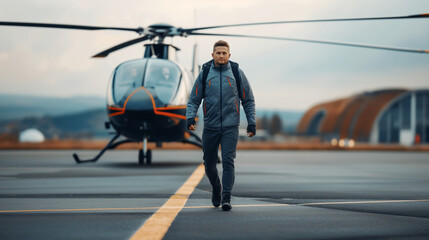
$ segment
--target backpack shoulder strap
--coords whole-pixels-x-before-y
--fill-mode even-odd
[[[234,77],[236,79],[236,83],[238,92],[240,98],[240,100],[242,95],[241,92],[242,92],[241,85],[241,78],[239,72],[239,64],[235,62],[231,61],[230,62],[231,66]],[[203,97],[205,96],[205,92],[206,82],[212,63],[213,60],[211,60],[202,65],[202,69],[203,73],[202,80],[202,91]]]
[[[230,62],[231,66],[234,77],[236,80],[236,82],[238,93],[241,100],[242,93],[241,84],[241,78],[239,72],[239,64],[235,62],[231,61]]]
[[[212,64],[212,60],[209,61],[204,64],[203,63],[202,71],[203,69],[202,84],[202,95],[204,99],[205,94],[205,90],[206,82],[210,68]]]

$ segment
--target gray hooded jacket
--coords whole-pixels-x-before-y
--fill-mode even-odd
[[[240,97],[230,63],[219,66],[212,64],[206,80],[205,91],[205,95],[202,94],[202,79],[203,71],[200,72],[195,82],[187,105],[186,114],[187,119],[195,118],[199,107],[203,98],[204,128],[214,130],[222,130],[227,127],[234,127],[239,126],[240,120],[240,100],[246,114],[248,125],[256,125],[255,116],[255,102],[251,87],[245,75],[240,68],[239,71],[241,81],[240,85],[242,89]]]

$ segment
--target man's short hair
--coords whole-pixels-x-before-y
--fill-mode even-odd
[[[221,40],[220,40],[216,42],[215,43],[213,47],[213,52],[214,52],[216,47],[223,46],[228,48],[228,52],[230,49],[228,42]]]

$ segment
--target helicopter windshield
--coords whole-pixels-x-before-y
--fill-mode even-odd
[[[160,100],[165,103],[169,103],[176,93],[179,82],[181,76],[181,72],[179,68],[173,63],[169,61],[160,59],[150,59],[147,66],[146,74],[144,80],[144,87],[149,88],[153,88],[156,92]]]
[[[134,89],[137,87],[141,86],[141,81],[142,83],[144,69],[147,61],[145,58],[137,60],[126,62],[118,66],[115,73],[113,85],[113,93],[115,102],[120,102],[124,98],[126,94],[130,89]]]

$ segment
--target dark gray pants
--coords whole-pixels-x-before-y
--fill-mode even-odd
[[[236,156],[236,150],[238,138],[238,127],[230,127],[224,129],[220,131],[204,129],[202,137],[203,145],[204,161],[205,171],[208,178],[214,190],[215,189],[219,189],[221,186],[216,165],[217,163],[219,144],[221,145],[223,174],[222,179],[222,197],[230,196],[234,182],[235,178],[234,165],[234,160]]]

